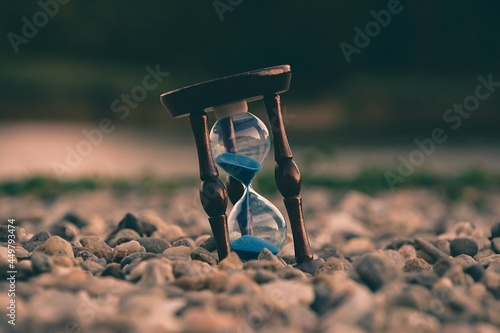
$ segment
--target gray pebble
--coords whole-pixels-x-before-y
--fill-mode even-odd
[[[258,269],[253,277],[256,283],[261,284],[267,283],[275,280],[279,279],[278,275],[275,273],[271,271],[263,269]]]
[[[157,253],[157,254],[162,253],[168,248],[170,247],[170,244],[165,240],[161,238],[148,238],[144,237],[142,238],[137,238],[136,241],[137,241],[145,248],[146,252]]]
[[[176,241],[172,244],[173,247],[184,246],[191,248],[189,249],[194,249],[196,246],[195,242],[193,239],[189,238],[183,238]]]
[[[453,257],[455,257],[461,254],[465,254],[471,256],[475,256],[478,252],[478,245],[474,240],[467,238],[455,238],[457,239],[453,239],[450,243],[450,252]]]
[[[491,248],[496,254],[500,254],[500,237],[496,237],[491,240]]]
[[[35,248],[43,244],[51,237],[50,233],[49,233],[45,231],[42,231],[35,234],[28,240],[22,243],[23,247],[30,252],[33,252]]]
[[[174,264],[174,268],[173,273],[176,278],[188,276],[194,276],[205,275],[211,271],[211,267],[206,263],[198,261],[194,261],[188,262],[179,261]]]
[[[87,261],[101,262],[101,260],[104,260],[104,264],[106,263],[106,259],[100,258],[96,256],[93,252],[86,248],[83,247],[79,249],[76,254],[75,257],[80,258],[82,258],[82,260]]]
[[[481,281],[484,276],[484,269],[481,265],[477,264],[469,266],[468,267],[464,269],[464,273],[465,273],[471,276],[475,282],[477,282]]]
[[[275,255],[270,251],[266,248],[264,248],[260,253],[258,257],[259,260],[267,260],[273,262],[276,266],[277,267],[285,267],[287,264],[281,259]]]
[[[52,258],[48,255],[44,253],[36,251],[31,255],[31,259],[33,272],[38,274],[50,272],[51,271],[53,266],[53,262]]]
[[[200,244],[200,247],[204,248],[210,252],[212,252],[216,250],[216,245],[215,238],[212,236],[210,236],[210,237]]]
[[[135,239],[140,237],[140,234],[135,231],[136,230],[126,228],[118,231],[114,234],[113,235],[108,237],[105,242],[111,247],[115,248],[114,247],[122,243],[128,242]]]
[[[69,212],[70,213],[65,214],[61,220],[64,221],[66,221],[74,225],[78,228],[81,229],[88,225],[88,222],[84,219],[77,215],[77,214]]]
[[[496,222],[491,228],[491,237],[494,238],[500,237],[500,222]]]
[[[112,264],[107,265],[105,269],[102,271],[101,276],[110,276],[120,280],[124,280],[125,278],[125,276],[121,269],[120,265],[115,263],[110,263]]]
[[[192,250],[191,255],[191,259],[196,260],[197,260],[208,263],[209,265],[214,266],[218,264],[218,261],[209,251],[202,247],[197,247]]]
[[[120,265],[122,268],[127,265],[132,263],[135,260],[143,257],[147,254],[144,252],[136,252],[125,257],[121,260]]]
[[[129,213],[127,213],[122,220],[118,223],[117,228],[117,230],[126,229],[131,229],[135,231],[140,235],[144,235],[144,230],[143,232],[142,226],[139,220],[133,214]]]
[[[362,256],[355,263],[354,267],[364,284],[374,291],[376,291],[381,288],[385,284],[394,280],[398,280],[401,276],[401,270],[392,260],[381,254],[377,253],[369,253]]]
[[[56,235],[68,241],[74,241],[79,232],[79,229],[73,224],[66,222],[60,222],[53,225],[52,226],[49,231],[52,235]]]

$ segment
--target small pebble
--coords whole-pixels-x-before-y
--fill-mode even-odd
[[[500,254],[500,237],[496,237],[491,240],[491,250],[493,250],[496,254]]]
[[[279,276],[275,273],[271,271],[263,269],[258,269],[253,277],[255,281],[259,284],[262,284],[270,282],[279,279]]]
[[[414,259],[418,256],[417,255],[415,248],[411,245],[405,244],[398,249],[398,251],[402,256],[405,261],[407,261],[410,259]]]
[[[129,264],[130,264],[135,260],[143,257],[147,254],[144,252],[138,252],[128,255],[121,260],[120,265],[122,268]]]
[[[473,264],[475,265],[468,266],[468,267],[464,269],[464,273],[468,274],[469,275],[473,278],[474,282],[478,282],[481,281],[484,276],[484,269],[481,265],[477,264]]]
[[[222,260],[218,265],[219,270],[227,271],[234,270],[242,270],[243,268],[243,263],[240,259],[236,253],[232,252],[230,253],[229,253],[227,257]]]
[[[140,235],[144,235],[144,233],[140,222],[133,214],[129,213],[127,213],[122,220],[118,223],[117,228],[118,230],[125,229],[131,229],[135,231]]]
[[[496,222],[491,228],[491,238],[495,238],[500,237],[500,222]]]
[[[42,245],[38,246],[35,250],[40,251],[52,256],[64,256],[70,258],[74,258],[74,255],[72,247],[70,243],[58,236],[52,236]]]
[[[192,260],[197,260],[208,263],[209,265],[214,266],[218,264],[218,260],[207,250],[201,247],[197,247],[192,250],[190,255]]]
[[[459,255],[464,254],[471,256],[475,256],[478,252],[478,245],[474,240],[467,238],[455,238],[457,239],[453,239],[450,243],[450,252],[453,257],[455,257]]]
[[[85,248],[80,249],[75,256],[76,258],[80,258],[84,261],[92,261],[101,264],[105,265],[106,263],[106,259],[97,257],[95,254]]]
[[[166,241],[171,243],[182,238],[186,236],[185,232],[179,226],[175,225],[166,225],[168,226],[163,226],[162,229],[156,231],[150,236],[153,237],[157,237],[165,239]]]
[[[139,252],[141,248],[141,245],[138,241],[134,240],[133,240],[128,242],[122,243],[116,246],[113,251],[114,252],[122,250],[126,250],[128,254],[126,255],[134,253]]]
[[[172,244],[173,247],[177,247],[182,246],[187,247],[191,249],[193,249],[197,246],[196,245],[193,239],[189,238],[183,238],[176,241]]]
[[[105,268],[106,267],[102,265],[97,262],[90,260],[89,260],[82,262],[80,265],[82,268],[90,272],[94,275],[100,274]]]
[[[111,263],[113,264],[110,264],[102,271],[101,276],[110,276],[115,278],[119,280],[124,280],[125,278],[125,276],[121,269],[121,267],[117,264]]]
[[[97,236],[88,236],[80,238],[80,243],[86,248],[90,250],[96,257],[100,258],[104,258],[111,261],[113,254],[113,249],[107,244]]]
[[[43,244],[51,237],[50,233],[49,233],[45,231],[40,231],[34,235],[28,240],[24,242],[21,243],[24,248],[30,252],[34,252],[35,248]]]
[[[114,248],[116,245],[136,239],[140,237],[140,234],[135,231],[136,230],[126,228],[124,229],[118,230],[116,233],[108,237],[105,242],[109,245],[109,246]]]
[[[35,252],[31,255],[31,259],[33,271],[35,274],[47,273],[51,271],[54,264],[52,258],[48,255],[42,252]]]
[[[457,256],[451,261],[455,264],[458,265],[463,269],[467,268],[468,267],[477,263],[475,259],[470,256],[465,254],[462,254]]]
[[[190,257],[191,253],[191,248],[190,248],[186,246],[172,246],[174,247],[167,248],[163,253],[163,255],[168,256],[185,256]]]
[[[352,268],[352,265],[344,260],[333,257],[330,257],[327,261],[320,264],[317,269],[315,273],[315,275],[324,274],[330,274],[336,271],[345,271]]]
[[[145,248],[146,252],[156,253],[159,254],[164,252],[170,245],[167,241],[161,238],[148,238],[142,237],[144,238],[137,238],[136,241],[140,243],[139,244]]]
[[[295,280],[295,279],[299,280],[303,280],[307,279],[306,274],[300,270],[288,265],[288,266],[283,267],[278,269],[276,272],[281,279],[288,280]]]
[[[432,270],[432,266],[427,263],[424,259],[418,258],[407,260],[403,267],[403,271],[408,273],[413,272],[430,271]]]
[[[382,254],[374,253],[364,254],[355,264],[354,267],[363,282],[371,289],[376,292],[379,289],[385,284],[391,281],[398,280],[401,276],[401,270],[394,262]]]
[[[69,212],[63,216],[61,220],[64,221],[66,221],[72,224],[78,228],[81,229],[88,225],[88,222],[84,219],[77,215],[77,214]]]
[[[79,233],[79,229],[73,224],[66,222],[61,222],[53,225],[49,230],[49,232],[53,235],[59,236],[64,239],[71,242],[71,241],[75,240],[75,238],[78,234]]]
[[[269,249],[265,248],[264,247],[258,256],[258,259],[261,260],[266,260],[270,261],[274,263],[276,267],[285,267],[287,264],[281,259],[271,252]]]
[[[342,252],[347,256],[350,257],[363,254],[374,250],[375,248],[374,243],[370,240],[371,239],[358,237],[359,238],[354,238],[345,243],[341,248]]]
[[[216,245],[215,238],[212,236],[211,236],[205,240],[205,241],[200,244],[200,247],[204,248],[210,252],[212,252],[216,250]]]

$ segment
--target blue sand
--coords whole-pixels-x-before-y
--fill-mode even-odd
[[[245,235],[231,242],[231,249],[239,254],[242,253],[250,255],[252,254],[256,256],[265,248],[274,254],[278,254],[279,250],[276,246],[257,237],[250,235]]]
[[[247,189],[252,180],[259,171],[261,167],[261,164],[253,158],[248,156],[231,153],[223,153],[215,159],[216,163],[234,178],[243,183],[243,184]],[[246,188],[242,199],[241,211],[238,213],[237,218],[238,224],[242,235],[249,235],[251,232],[249,215],[249,192]]]
[[[219,155],[215,160],[217,164],[233,177],[241,182],[246,186],[248,186],[252,180],[259,171],[261,167],[260,163],[253,158],[248,156],[231,153],[224,153]]]

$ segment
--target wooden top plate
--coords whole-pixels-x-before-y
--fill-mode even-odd
[[[251,71],[204,82],[164,93],[160,97],[161,103],[169,112],[174,117],[179,117],[188,116],[193,113],[202,112],[208,108],[244,100],[250,101],[260,99],[264,96],[278,94],[285,92],[289,89],[291,74],[291,69],[289,65],[280,65]]]

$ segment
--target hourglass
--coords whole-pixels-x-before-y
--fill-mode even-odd
[[[280,65],[230,76],[190,86],[161,94],[161,102],[174,118],[188,116],[197,147],[201,182],[200,195],[202,205],[209,218],[209,222],[216,242],[219,259],[224,259],[231,250],[237,253],[243,260],[254,259],[265,248],[273,253],[277,254],[285,242],[287,229],[283,216],[271,202],[253,190],[251,183],[261,169],[270,149],[272,136],[276,164],[275,177],[277,188],[283,196],[290,223],[294,244],[295,256],[299,268],[312,271],[316,265],[305,229],[300,192],[301,182],[300,173],[295,162],[287,139],[282,115],[279,94],[288,91],[291,77],[290,65]],[[270,122],[271,134],[263,122],[248,111],[248,102],[263,99]],[[208,120],[206,112],[214,112],[217,120],[209,133]],[[217,165],[229,175],[225,185],[220,181]],[[228,195],[234,207],[227,218],[226,214]]]
[[[276,255],[286,241],[286,223],[280,212],[273,204],[253,190],[251,182],[260,170],[269,152],[271,144],[269,133],[264,123],[248,111],[246,100],[213,108],[217,120],[210,133],[210,140],[215,162],[233,178],[240,182],[244,188],[243,194],[235,204],[228,218],[229,237],[231,250],[235,251],[243,259],[254,259],[265,247]]]

